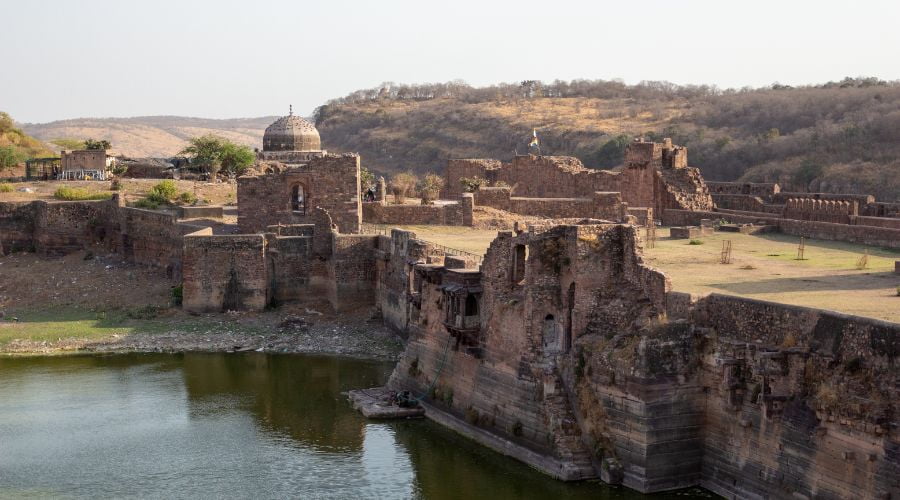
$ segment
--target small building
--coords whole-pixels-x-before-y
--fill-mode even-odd
[[[112,158],[108,156],[106,150],[61,150],[60,171],[57,177],[63,180],[107,180],[107,170],[112,166]]]

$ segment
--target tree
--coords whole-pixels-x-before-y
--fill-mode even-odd
[[[190,156],[192,165],[193,165],[209,173],[211,177],[215,177],[221,168],[222,152],[224,142],[223,138],[210,134],[193,138],[189,140],[189,145],[182,150],[179,154]]]
[[[111,148],[111,143],[106,140],[96,140],[89,138],[84,140],[84,148],[88,150],[107,150]]]
[[[361,167],[360,172],[360,179],[361,189],[364,191],[369,188],[375,186],[375,178],[374,174],[365,167]]]
[[[239,176],[252,164],[256,158],[255,154],[247,145],[239,145],[224,139],[220,153],[220,160],[222,168],[230,175]]]
[[[12,146],[0,146],[0,172],[7,169],[14,167],[20,162],[23,161],[23,157],[16,147]]]

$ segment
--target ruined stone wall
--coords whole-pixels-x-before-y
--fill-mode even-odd
[[[717,209],[725,209],[760,212],[768,212],[767,205],[761,197],[752,195],[732,194],[718,194],[712,193],[712,197]]]
[[[36,204],[29,202],[0,202],[0,249],[2,254],[11,252],[30,251],[34,249],[34,238],[36,214]]]
[[[238,225],[242,233],[256,233],[270,225],[283,224],[300,224],[309,223],[312,212],[315,208],[322,208],[328,211],[340,232],[349,234],[358,233],[362,218],[362,205],[359,193],[359,174],[360,170],[359,155],[329,155],[311,159],[308,164],[291,167],[282,172],[253,176],[243,176],[238,179]],[[294,186],[300,186],[304,195],[303,207],[294,206],[292,202]]]
[[[109,201],[62,202],[35,201],[34,249],[38,254],[54,256],[63,255],[80,250],[89,246],[99,240],[95,235],[95,229],[105,225],[109,215]]]
[[[556,226],[539,233],[499,233],[479,269],[448,269],[429,262],[419,247],[411,258],[409,234],[396,232],[381,257],[380,274],[390,267],[407,270],[406,276],[380,280],[381,285],[394,291],[405,309],[395,326],[407,328],[408,347],[391,378],[390,387],[409,390],[424,401],[429,417],[557,478],[576,479],[598,475],[646,493],[700,484],[727,497],[888,498],[899,493],[900,455],[895,419],[898,410],[896,358],[900,353],[900,325],[805,308],[720,295],[699,298],[672,292],[664,275],[642,264],[635,227],[619,225]],[[450,306],[461,297],[474,297],[478,305],[464,315]]]
[[[276,304],[299,300],[310,293],[309,289],[315,272],[315,260],[313,254],[313,238],[309,236],[278,236],[268,232],[267,236],[267,274],[269,286],[269,295]]]
[[[850,216],[858,216],[858,203],[854,200],[847,201],[843,200],[827,200],[807,198],[790,198],[785,201],[782,217],[789,219],[805,220],[841,224],[850,224]]]
[[[615,221],[623,221],[626,214],[626,205],[622,203],[621,196],[619,192],[594,192],[587,198],[537,198],[515,197],[511,196],[511,189],[507,187],[479,188],[474,194],[474,203],[480,206],[486,206],[523,215],[543,217],[553,219],[586,218],[594,218]]]
[[[761,215],[742,215],[735,213],[730,213],[703,211],[666,210],[663,216],[663,223],[668,226],[698,225],[702,219],[725,219],[731,222],[740,223],[766,224],[776,226],[781,233],[792,235],[827,240],[840,241],[891,248],[900,248],[900,230],[889,227],[879,227],[796,220],[777,217],[765,217]]]
[[[379,237],[372,235],[342,235],[338,234],[333,237],[333,249],[331,257],[328,262],[329,299],[335,310],[340,311],[370,307],[375,303],[376,276],[375,259],[375,250]]]
[[[472,178],[476,177],[491,180],[494,171],[501,167],[501,163],[499,160],[485,159],[449,159],[445,171],[446,182],[441,194],[442,198],[447,199],[455,199],[464,192],[460,179],[465,178]]]
[[[445,225],[460,226],[472,224],[472,203],[461,203],[434,205],[385,205],[378,203],[366,203],[362,205],[364,222],[374,224],[421,225]]]
[[[203,312],[223,312],[229,310],[263,310],[268,302],[268,284],[266,262],[266,241],[264,235],[212,235],[209,229],[184,236],[183,274],[184,278],[183,307],[186,311]]]
[[[724,496],[748,498],[790,496],[812,498],[888,498],[900,494],[900,456],[896,453],[900,447],[894,424],[898,409],[896,359],[900,351],[900,325],[807,308],[714,294],[693,303],[686,317],[697,328],[710,329],[717,340],[704,346],[697,378],[707,389],[703,439],[702,485]]]
[[[715,182],[707,181],[706,183],[711,194],[715,197],[715,195],[746,195],[767,198],[780,193],[781,189],[779,185],[775,183],[753,183],[731,182]]]
[[[850,224],[857,225],[888,228],[895,229],[900,229],[900,218],[877,217],[851,216],[850,219]]]
[[[900,218],[900,203],[896,203],[874,202],[861,205],[860,211],[860,215],[872,217]]]

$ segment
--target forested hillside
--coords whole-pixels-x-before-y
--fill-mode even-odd
[[[689,161],[712,180],[738,180],[781,183],[786,189],[874,193],[882,200],[900,199],[900,83],[867,78],[847,79],[837,82],[795,88],[778,84],[762,89],[722,90],[708,86],[680,86],[664,82],[645,82],[634,86],[615,81],[526,82],[475,89],[460,82],[424,85],[387,84],[330,101],[316,110],[315,120],[328,150],[360,151],[368,168],[387,173],[408,170],[419,172],[442,169],[446,157],[490,157],[504,159],[526,151],[533,127],[537,129],[544,154],[575,155],[592,168],[612,168],[620,163],[624,146],[638,134],[651,138],[672,137],[675,142],[689,147]]]

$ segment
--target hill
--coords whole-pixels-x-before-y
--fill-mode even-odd
[[[631,86],[616,81],[528,82],[474,88],[461,83],[418,85],[385,84],[335,99],[317,109],[314,119],[328,150],[360,152],[370,170],[386,173],[412,170],[419,173],[442,169],[447,157],[489,157],[505,159],[525,150],[533,128],[537,128],[544,154],[576,155],[589,167],[610,168],[620,164],[624,147],[634,136],[643,135],[650,138],[672,137],[676,143],[688,146],[690,164],[701,168],[707,180],[779,182],[788,190],[871,193],[885,201],[900,200],[900,83],[867,78],[846,79],[842,81],[796,88],[780,85],[757,89],[723,90],[708,86],[680,86],[664,82],[646,82]]]
[[[11,116],[4,112],[0,111],[0,147],[5,148],[11,148],[19,159],[23,160],[29,158],[41,156],[51,156],[53,153],[39,140],[32,137],[16,125]]]
[[[64,120],[41,124],[24,124],[23,128],[25,132],[45,142],[61,139],[105,139],[111,142],[113,151],[133,157],[164,157],[176,155],[186,144],[189,138],[210,133],[225,137],[237,143],[255,147],[261,147],[263,130],[277,117],[240,118],[223,120],[170,116],[149,116],[126,118],[88,118]]]

